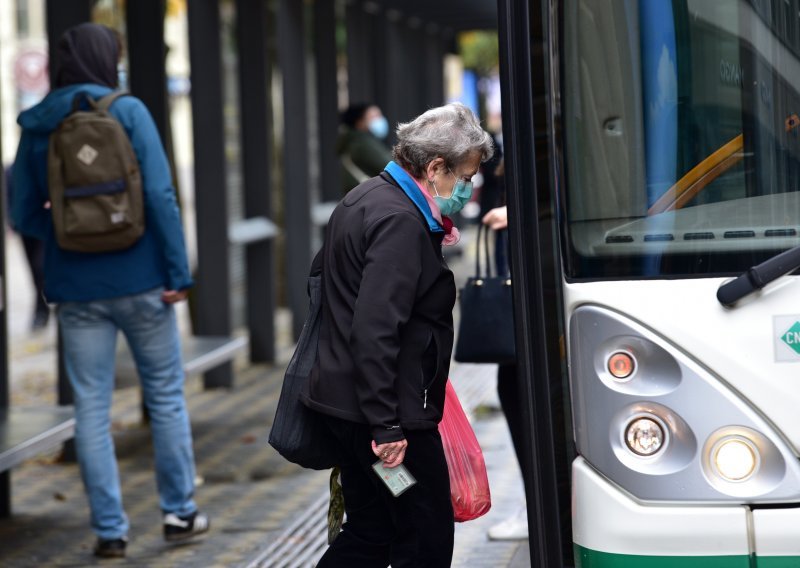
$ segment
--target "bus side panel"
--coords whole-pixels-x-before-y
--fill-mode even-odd
[[[757,568],[786,568],[800,566],[800,508],[786,508],[784,509],[757,509],[753,511],[753,528],[755,536],[755,551],[757,555]]]
[[[575,547],[576,568],[629,568],[646,566],[650,568],[750,568],[750,559],[746,508],[740,506],[722,507],[666,505],[641,505],[597,473],[584,459],[579,457],[573,463],[573,539]]]

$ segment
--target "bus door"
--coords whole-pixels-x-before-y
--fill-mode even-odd
[[[800,311],[800,279],[790,273],[800,265],[800,7],[796,0],[618,0],[499,0],[504,132],[521,397],[527,402],[531,455],[528,506],[532,565],[539,566],[695,566],[758,568],[800,565]],[[733,281],[745,292],[729,295]]]

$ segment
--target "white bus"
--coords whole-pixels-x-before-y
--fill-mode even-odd
[[[533,566],[780,568],[800,565],[800,280],[792,273],[800,267],[800,116],[800,0],[499,0],[501,69],[510,229],[521,397],[528,402],[531,460],[529,517],[531,558]]]

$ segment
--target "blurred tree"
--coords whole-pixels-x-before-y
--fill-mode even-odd
[[[471,31],[461,33],[458,38],[459,51],[465,68],[473,70],[480,76],[487,76],[497,69],[499,54],[498,39],[496,31]]]

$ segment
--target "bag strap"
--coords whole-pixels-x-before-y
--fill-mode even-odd
[[[86,100],[88,104],[93,110],[97,110],[107,112],[108,110],[115,100],[123,96],[129,95],[128,91],[115,91],[103,97],[97,100],[96,100],[84,92],[76,94],[72,101],[72,104],[70,114],[71,114],[79,110],[82,100]]]
[[[477,250],[475,262],[475,277],[479,279],[486,278],[490,278],[493,276],[501,276],[510,279],[510,266],[503,275],[497,273],[497,269],[493,262],[493,256],[490,252],[490,234],[495,233],[495,243],[497,243],[499,233],[480,223],[478,230],[477,241]],[[483,269],[482,262],[485,262],[485,272]]]
[[[490,278],[492,273],[489,243],[489,239],[490,229],[481,223],[478,228],[476,257],[475,262],[475,274],[476,278]],[[485,262],[485,273],[482,269],[482,255]],[[481,249],[481,248],[483,248],[483,255]]]
[[[107,112],[112,104],[120,97],[129,95],[128,91],[120,90],[119,91],[115,91],[103,97],[97,101],[95,108],[98,110]]]

